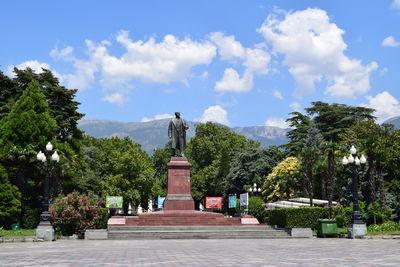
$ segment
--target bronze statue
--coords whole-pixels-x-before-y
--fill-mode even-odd
[[[168,136],[171,140],[172,142],[171,147],[174,151],[174,156],[183,157],[184,157],[184,153],[183,153],[186,146],[186,130],[189,129],[189,128],[185,120],[180,116],[180,112],[175,112],[175,118],[173,118],[170,122],[168,130]]]

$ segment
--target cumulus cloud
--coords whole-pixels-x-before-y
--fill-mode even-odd
[[[206,109],[201,116],[202,117],[196,120],[199,121],[203,123],[208,122],[214,122],[229,126],[228,114],[226,110],[224,110],[221,106],[217,105],[215,106],[211,106]]]
[[[400,0],[393,0],[392,4],[392,8],[400,9]]]
[[[251,90],[253,86],[253,74],[247,70],[241,78],[237,71],[231,68],[227,68],[224,72],[223,77],[221,81],[216,82],[215,86],[215,90],[217,91],[224,92],[246,92]]]
[[[217,46],[218,48],[218,52],[221,57],[222,60],[233,60],[238,58],[242,60],[245,56],[245,49],[240,42],[236,41],[234,36],[225,36],[223,33],[219,32],[215,32],[210,34],[210,40],[214,42]]]
[[[125,96],[123,94],[119,93],[115,93],[107,95],[106,96],[102,98],[102,100],[107,102],[111,104],[115,104],[119,106],[122,106],[126,100]]]
[[[283,64],[286,65],[298,84],[295,95],[299,97],[315,90],[315,83],[319,81],[326,81],[327,85],[326,92],[332,96],[339,97],[352,97],[356,94],[366,93],[370,88],[369,74],[378,68],[377,63],[373,62],[364,66],[360,60],[347,57],[344,53],[347,47],[342,37],[344,31],[335,24],[330,22],[330,19],[325,11],[320,9],[310,9],[289,13],[278,11],[270,15],[258,30],[271,45],[274,53],[283,54],[284,58]]]
[[[225,69],[222,79],[216,83],[214,89],[221,92],[247,92],[251,90],[253,86],[253,80],[256,75],[264,75],[268,73],[268,67],[271,57],[260,45],[257,45],[253,48],[244,48],[241,43],[236,40],[234,36],[227,36],[220,32],[216,32],[211,34],[210,35],[210,40],[217,46],[219,55],[223,61],[227,61],[231,63],[240,63],[244,68],[243,74],[241,76],[235,69],[231,68]]]
[[[281,100],[283,99],[283,95],[282,95],[281,91],[280,91],[276,89],[272,91],[272,93],[274,97]]]
[[[265,126],[277,127],[285,129],[289,127],[288,123],[285,120],[285,119],[273,117],[268,119],[265,122]]]
[[[145,117],[140,121],[143,122],[147,122],[155,120],[160,120],[164,119],[173,118],[174,116],[170,114],[164,113],[166,114],[160,114],[156,115],[152,118],[149,118]]]
[[[369,102],[368,104],[362,104],[362,106],[364,106],[375,109],[376,110],[374,114],[377,118],[380,123],[392,117],[399,116],[400,116],[400,105],[399,101],[388,92],[384,91],[384,92],[380,93],[375,96],[368,96],[366,97]]]
[[[72,62],[75,69],[75,73],[67,75],[68,81],[82,88],[88,87],[94,80],[95,74],[99,73],[101,83],[105,89],[114,88],[126,84],[135,79],[145,82],[156,83],[169,83],[173,81],[178,81],[185,82],[190,75],[190,71],[194,66],[210,64],[216,53],[216,47],[208,41],[200,42],[194,41],[187,37],[181,40],[172,35],[166,35],[161,42],[157,42],[154,37],[146,41],[141,40],[135,41],[131,40],[127,31],[120,31],[115,40],[126,50],[121,56],[113,56],[107,47],[112,43],[109,41],[104,41],[98,44],[86,39],[88,59],[84,60],[72,56],[73,49],[68,47],[59,51],[56,47],[51,53],[54,58]]]
[[[385,38],[382,42],[382,46],[387,47],[398,47],[400,46],[400,42],[396,41],[393,36],[389,36]]]

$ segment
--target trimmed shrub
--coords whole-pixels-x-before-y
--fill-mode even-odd
[[[277,225],[284,228],[309,228],[316,229],[318,224],[318,219],[324,218],[328,218],[329,214],[329,209],[325,208],[317,207],[302,207],[298,208],[278,208],[270,211],[270,216],[269,220],[272,225]]]
[[[50,207],[50,211],[54,228],[56,232],[60,233],[63,235],[69,235],[76,234],[81,237],[87,229],[93,229],[106,228],[107,216],[107,209],[103,207],[105,201],[96,199],[92,194],[86,195],[82,195],[77,192],[74,192],[64,197],[57,198],[54,203]]]
[[[257,218],[260,223],[263,223],[264,221],[265,213],[265,209],[263,205],[264,203],[262,199],[258,197],[250,197],[249,200],[248,214],[253,216]]]

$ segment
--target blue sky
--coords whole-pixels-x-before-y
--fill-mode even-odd
[[[259,126],[264,125],[285,127],[285,120],[292,111],[301,111],[315,101],[374,107],[379,121],[400,115],[400,0],[318,0],[269,0],[137,1],[89,1],[4,1],[1,6],[0,27],[0,70],[12,77],[12,66],[23,68],[29,66],[38,71],[43,67],[52,69],[65,87],[78,89],[77,100],[81,102],[80,111],[86,114],[86,118],[106,119],[130,122],[165,118],[179,110],[186,120],[213,121],[232,126]]]

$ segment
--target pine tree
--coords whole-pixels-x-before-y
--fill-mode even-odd
[[[32,167],[32,163],[36,158],[36,153],[44,147],[48,141],[53,140],[57,126],[55,120],[50,117],[48,106],[44,95],[41,91],[38,82],[35,81],[30,83],[20,98],[15,104],[8,115],[1,120],[0,131],[0,153],[2,161],[9,173],[12,182],[16,184],[21,191],[23,191],[25,175]]]

